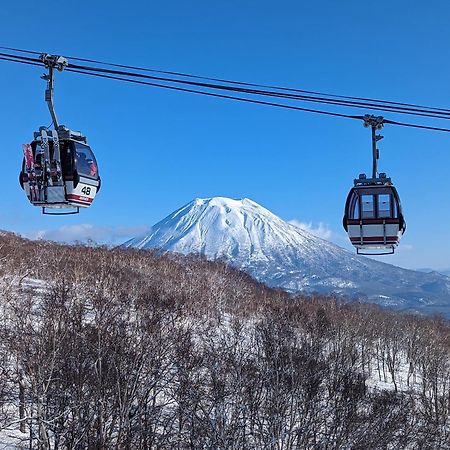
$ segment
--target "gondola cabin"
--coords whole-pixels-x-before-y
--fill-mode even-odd
[[[31,203],[35,206],[42,207],[45,214],[69,214],[78,212],[80,208],[85,208],[90,206],[99,190],[101,181],[95,156],[88,144],[86,139],[81,133],[72,131],[64,127],[59,127],[57,131],[50,131],[44,128],[34,134],[34,141],[29,145],[24,145],[24,157],[20,174],[20,183]]]
[[[391,179],[384,174],[380,174],[379,178],[367,179],[365,175],[360,175],[359,179],[354,181],[354,186],[349,192],[346,203],[343,224],[351,242],[356,248],[358,254],[393,254],[406,228],[406,224],[403,217],[399,196],[396,189],[392,184]]]

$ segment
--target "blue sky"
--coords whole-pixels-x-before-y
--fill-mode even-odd
[[[21,156],[21,144],[30,141],[34,129],[51,122],[43,98],[45,85],[39,69],[0,61],[3,189],[0,227],[30,236],[76,239],[90,236],[97,240],[122,239],[141,232],[193,198],[221,195],[236,198],[250,197],[286,220],[296,220],[350,249],[340,225],[344,202],[354,176],[371,168],[369,131],[358,122],[186,94],[66,73],[57,75],[55,96],[59,120],[73,129],[83,130],[96,154],[102,178],[102,190],[92,207],[77,216],[48,218],[29,205],[17,182]],[[419,3],[381,0],[375,5],[359,1],[170,1],[39,1],[23,0],[2,5],[0,36],[2,45],[223,78],[446,107],[450,107],[449,17],[450,4],[444,0]],[[393,178],[403,202],[408,228],[396,255],[382,260],[410,268],[427,267],[450,268],[450,206],[449,199],[450,135],[390,126],[383,129],[380,168]],[[392,113],[390,119],[401,119]]]

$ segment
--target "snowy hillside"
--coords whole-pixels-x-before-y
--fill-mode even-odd
[[[70,246],[24,239],[9,233],[0,236],[0,450],[113,449],[287,449],[450,450],[450,353],[448,324],[434,319],[410,317],[364,305],[347,305],[319,295],[312,300],[292,299],[286,292],[274,291],[226,265],[197,258],[92,246]]]
[[[441,312],[450,317],[450,278],[437,273],[424,273],[403,269],[353,254],[327,241],[321,239],[282,220],[260,205],[249,199],[237,200],[221,197],[206,199],[196,199],[168,216],[154,226],[149,234],[135,238],[125,243],[124,246],[142,249],[157,249],[185,254],[198,253],[205,255],[210,259],[223,259],[271,286],[280,287],[292,291],[321,292],[325,293],[334,292],[352,297],[365,297],[373,302],[402,309],[423,310],[428,313]]]

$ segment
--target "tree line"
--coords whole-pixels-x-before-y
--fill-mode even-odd
[[[0,236],[0,439],[14,439],[18,449],[321,449],[450,449],[450,335],[448,322],[438,316],[430,318],[396,313],[363,303],[347,303],[328,296],[295,296],[264,286],[247,275],[220,262],[210,262],[201,257],[160,254],[144,251],[60,245],[41,241],[27,241],[9,233]]]

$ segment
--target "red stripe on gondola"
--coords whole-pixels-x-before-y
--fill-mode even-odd
[[[69,194],[68,196],[67,194],[67,199],[72,200],[74,200],[81,203],[87,204],[91,204],[93,200],[92,198],[84,197],[86,196],[81,196],[73,194]]]
[[[369,237],[364,237],[362,238],[362,242],[380,243],[384,243],[384,237],[382,236],[378,236],[374,237],[373,236]],[[398,242],[399,238],[396,236],[387,236],[386,238],[386,242],[389,243]],[[361,241],[361,237],[350,237],[351,242],[360,243]]]
[[[361,219],[361,221],[358,219],[347,219],[347,224],[350,225],[360,225],[360,222],[362,222],[362,225],[376,225],[391,224],[395,224],[399,225],[401,220],[397,219]]]

